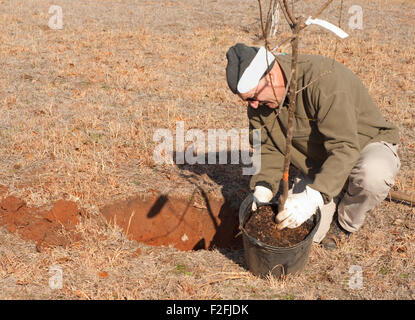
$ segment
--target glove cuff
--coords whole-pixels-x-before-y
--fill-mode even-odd
[[[268,188],[263,186],[257,186],[255,187],[254,196],[257,200],[257,201],[264,202],[268,202],[272,199],[273,195],[272,191]]]
[[[256,186],[260,186],[265,187],[271,190],[272,191],[273,189],[271,184],[267,182],[263,181],[259,181],[255,184],[255,188]]]

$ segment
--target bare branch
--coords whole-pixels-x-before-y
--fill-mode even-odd
[[[283,97],[281,101],[280,102],[279,106],[279,110],[281,110],[283,103],[285,100],[289,90],[287,89],[289,89],[289,85],[291,82],[292,76],[293,78],[293,74],[291,71],[289,78],[287,80],[286,86],[285,88]]]
[[[265,48],[267,51],[271,51],[269,49],[268,40],[268,36],[265,30],[263,19],[262,11],[261,0],[258,0],[260,13],[260,17],[261,25],[263,33],[264,40],[265,44]],[[272,78],[269,74],[269,80],[271,84],[271,87],[275,98],[277,102],[278,100],[273,82]],[[273,0],[270,0],[270,7],[268,13],[267,20],[267,24],[270,17],[270,12],[272,5]],[[269,70],[270,63],[269,65],[268,55],[266,55],[267,70],[268,68]]]
[[[265,26],[263,30],[264,40],[265,38],[265,33],[267,37],[268,39],[270,26],[271,24],[270,17],[270,13],[272,5],[273,0],[270,0],[270,2],[266,18]]]
[[[264,24],[263,19],[262,9],[261,0],[258,0],[260,15],[260,19],[261,27],[262,31],[265,44],[265,47],[267,47],[268,39],[267,40],[267,35],[266,33]]]
[[[280,49],[285,48],[288,43],[292,40],[293,40],[293,36],[292,36],[288,38],[287,38],[284,40],[278,45],[271,50],[271,52],[273,52],[277,50],[282,50]]]
[[[281,212],[284,208],[285,203],[288,197],[289,183],[288,184],[289,176],[289,171],[291,152],[292,140],[294,128],[294,112],[296,101],[297,77],[297,62],[298,54],[299,32],[297,25],[295,25],[293,31],[295,35],[294,39],[291,42],[292,46],[291,79],[289,87],[289,105],[288,110],[289,114],[288,119],[286,137],[286,143],[282,181],[283,191],[282,195],[279,198],[279,206],[278,211]]]
[[[284,7],[282,3],[282,0],[279,0],[281,9],[287,22],[290,26],[291,29],[292,23],[288,15],[287,16],[287,12],[282,8]]]
[[[318,18],[327,8],[333,1],[334,0],[328,0],[317,12],[316,14],[311,16],[311,17],[316,18]],[[301,23],[301,25],[299,27],[300,31],[306,28],[308,25],[304,24],[306,23]]]
[[[410,206],[415,206],[415,193],[409,194],[404,193],[399,191],[390,190],[388,196],[391,200],[399,201],[403,201],[407,202]]]
[[[286,43],[290,42],[292,47],[291,68],[291,73],[285,89],[283,100],[281,101],[278,109],[280,110],[287,94],[289,95],[288,119],[286,137],[286,144],[284,161],[282,182],[283,192],[279,199],[279,206],[278,211],[281,212],[284,208],[285,203],[288,196],[289,183],[288,185],[289,173],[290,159],[294,126],[294,113],[296,102],[296,97],[297,93],[304,89],[312,83],[318,80],[321,76],[306,86],[297,91],[297,76],[296,72],[298,60],[298,52],[300,32],[307,27],[303,16],[295,17],[293,13],[293,3],[291,10],[290,10],[287,0],[278,0],[282,11],[292,31],[292,36],[286,39],[278,46],[274,48],[271,52],[276,50]],[[261,26],[265,43],[265,47],[269,52],[268,43],[268,33],[271,21],[270,22],[271,17],[270,13],[273,4],[273,0],[270,0],[270,6],[268,10],[266,25],[264,25],[262,14],[261,0],[258,0],[260,12]],[[334,0],[328,0],[317,12],[313,17],[315,18],[322,14],[333,1]],[[272,77],[270,77],[271,85],[275,98],[278,101],[273,83],[272,82]],[[268,58],[267,56],[267,65],[269,68]]]
[[[328,0],[319,10],[316,14],[311,17],[316,18],[322,14],[333,1],[334,0]]]
[[[285,11],[289,19],[289,24],[292,26],[296,24],[297,24],[297,20],[293,15],[291,11],[288,6],[287,0],[282,0],[283,2],[283,11]]]
[[[295,92],[298,93],[305,89],[309,86],[311,85],[322,78],[323,77],[333,72],[334,70],[333,66],[331,69],[326,71],[319,75],[319,77],[318,77],[300,89],[299,89]]]

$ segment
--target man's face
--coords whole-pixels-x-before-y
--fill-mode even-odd
[[[279,107],[279,101],[275,97],[271,84],[271,81],[269,81],[269,75],[260,80],[257,86],[248,92],[243,94],[239,93],[238,96],[244,101],[248,102],[252,108],[257,109],[260,104],[265,105],[272,109]],[[278,92],[275,87],[276,83],[273,83],[276,93]]]

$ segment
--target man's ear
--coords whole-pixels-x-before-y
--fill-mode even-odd
[[[266,82],[267,86],[270,86],[271,84],[271,80],[272,82],[273,83],[274,83],[274,79],[275,79],[272,69],[265,77]]]
[[[278,62],[277,61],[267,76],[269,82],[269,80],[268,76],[271,77],[272,83],[275,85],[277,85],[279,81],[279,74],[280,70],[278,66],[277,65]]]

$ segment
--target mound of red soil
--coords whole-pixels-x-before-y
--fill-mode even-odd
[[[22,239],[29,240],[35,240],[38,250],[46,246],[67,246],[72,242],[81,239],[75,232],[75,227],[79,222],[79,218],[82,213],[74,202],[63,200],[57,201],[51,210],[45,210],[41,208],[29,208],[24,201],[13,196],[9,196],[1,200],[0,205],[0,225],[3,225],[8,231],[13,233],[17,232]]]

